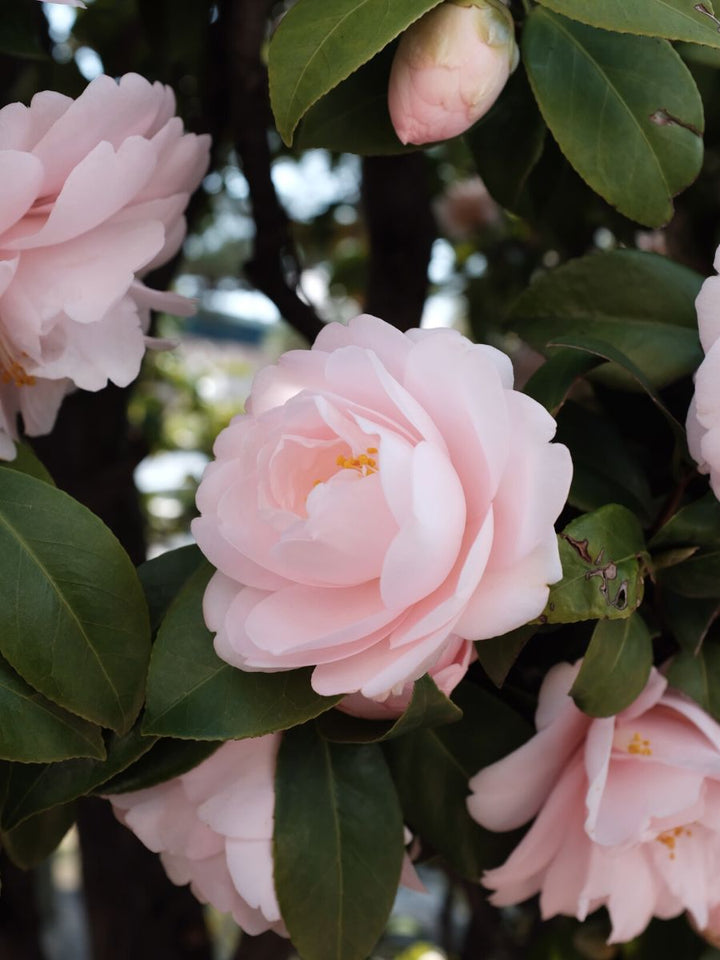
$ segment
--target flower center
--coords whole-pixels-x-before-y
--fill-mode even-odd
[[[676,849],[677,843],[680,837],[684,836],[691,837],[693,832],[686,827],[680,826],[671,830],[665,831],[657,836],[655,840],[663,845],[667,848],[669,855],[669,859],[676,860]]]
[[[630,742],[627,746],[627,752],[636,755],[648,756],[652,755],[652,751],[650,747],[650,740],[642,738],[641,734],[639,732],[635,732]]]
[[[367,447],[365,453],[361,454],[357,457],[346,457],[341,455],[336,458],[336,465],[341,468],[354,470],[364,477],[377,472],[378,468],[376,459],[372,455],[378,453],[378,448],[374,447]]]

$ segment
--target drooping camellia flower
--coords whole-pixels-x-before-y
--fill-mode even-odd
[[[710,483],[715,494],[720,500],[720,394],[718,387],[720,380],[720,289],[720,276],[716,275],[705,280],[696,301],[700,340],[706,355],[695,375],[695,393],[688,412],[687,427],[689,449],[701,472],[710,474]],[[715,255],[715,269],[720,273],[720,246]]]
[[[147,289],[139,277],[174,256],[185,234],[184,208],[208,165],[209,138],[184,133],[182,122],[175,115],[174,95],[169,88],[130,73],[117,82],[105,76],[93,80],[77,100],[47,90],[34,96],[29,107],[16,102],[0,110],[0,458],[13,457],[19,412],[27,435],[38,435],[50,431],[63,395],[75,386],[89,390],[100,390],[110,380],[123,387],[136,377],[145,348],[150,307],[186,314],[195,308],[184,298]]]
[[[219,656],[240,669],[274,671],[313,665],[312,687],[320,694],[357,693],[376,701],[409,694],[408,685],[425,673],[466,665],[470,649],[459,642],[498,636],[538,616],[547,601],[548,585],[562,576],[553,524],[566,499],[572,470],[567,448],[550,442],[556,423],[537,402],[513,390],[510,359],[492,347],[473,344],[454,330],[415,330],[404,334],[373,316],[359,316],[347,326],[333,322],[322,331],[311,351],[292,351],[256,376],[246,414],[238,417],[219,436],[196,498],[202,516],[192,523],[196,541],[217,570],[207,589],[203,610]]]
[[[394,129],[402,143],[423,144],[454,137],[464,132],[488,111],[497,98],[519,59],[512,18],[502,0],[449,0],[431,10],[410,26],[402,36],[392,64],[388,95],[388,106]]]
[[[542,686],[536,718],[537,734],[511,755],[484,769],[470,781],[469,813],[483,826],[499,831],[517,828],[537,815],[534,824],[503,866],[485,873],[483,883],[494,891],[491,901],[497,905],[516,904],[539,892],[541,913],[545,919],[561,913],[582,919],[600,906],[607,906],[612,924],[611,942],[624,942],[642,933],[652,917],[671,918],[687,910],[700,931],[708,927],[710,910],[720,903],[720,726],[694,702],[667,688],[666,680],[654,669],[645,688],[633,704],[613,718],[593,719],[580,712],[567,694],[579,669],[564,663],[550,670]]]
[[[257,738],[225,742],[214,754],[189,772],[159,785],[138,791],[109,796],[116,815],[152,851],[158,853],[169,878],[178,885],[189,884],[193,893],[201,902],[210,904],[223,913],[230,913],[244,931],[253,936],[269,930],[287,937],[274,888],[272,849],[275,765],[281,734],[273,734]],[[403,862],[400,880],[403,885],[420,892],[425,891],[407,854]],[[406,845],[413,838],[406,829]]]
[[[110,796],[116,815],[151,850],[159,854],[169,878],[178,885],[189,883],[194,894],[201,902],[211,904],[222,913],[230,913],[241,928],[252,936],[270,930],[286,935],[274,890],[272,852],[275,763],[280,736],[275,734],[258,738],[226,742],[211,756],[189,772],[159,785],[138,791]]]

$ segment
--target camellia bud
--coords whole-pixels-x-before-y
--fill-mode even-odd
[[[488,111],[497,98],[518,61],[518,52],[511,15],[501,0],[454,0],[441,4],[413,23],[403,35],[395,55],[390,78],[388,102],[390,115],[397,135],[403,143],[421,144],[443,140],[463,133]]]

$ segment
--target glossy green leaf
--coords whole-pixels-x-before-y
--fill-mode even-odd
[[[211,741],[177,740],[165,737],[156,741],[152,738],[146,738],[154,745],[135,762],[94,791],[105,795],[128,792],[147,788],[181,775],[192,769],[208,757],[221,745],[217,742]]]
[[[579,258],[538,277],[512,306],[508,325],[536,349],[546,353],[548,343],[569,336],[591,337],[609,342],[629,358],[657,389],[695,371],[702,358],[694,303],[703,279],[692,270],[657,255],[629,250],[618,250]],[[601,369],[595,376],[607,382],[634,387],[630,378],[615,366]]]
[[[14,460],[10,461],[0,461],[0,468],[5,468],[33,476],[54,486],[54,481],[45,467],[38,458],[30,446],[26,443],[16,442],[16,456]]]
[[[672,659],[667,675],[669,684],[685,693],[718,720],[720,720],[720,647],[716,644],[706,643],[696,655],[683,650]]]
[[[520,66],[511,76],[499,98],[488,113],[465,134],[464,138],[471,152],[479,173],[493,198],[509,211],[522,212],[525,186],[543,151],[547,129],[531,92],[524,69]]]
[[[75,821],[76,814],[75,803],[56,807],[33,817],[14,829],[0,833],[0,845],[13,863],[22,869],[29,869],[42,863],[57,847]]]
[[[624,620],[602,620],[597,624],[580,670],[570,692],[578,707],[590,716],[603,717],[617,714],[631,704],[645,687],[650,673],[653,655],[651,634],[641,616],[636,613]]]
[[[6,799],[2,811],[2,825],[4,829],[11,829],[35,814],[73,800],[90,793],[131,765],[150,750],[155,742],[155,738],[142,736],[137,725],[129,733],[122,736],[114,734],[109,735],[106,742],[107,757],[103,760],[75,759],[57,763],[11,765],[7,776]]]
[[[720,48],[720,38],[716,23],[712,20],[713,8],[711,0],[704,0],[703,5],[682,0],[592,0],[538,0],[542,5],[560,14],[592,26],[618,32],[685,41]],[[706,9],[704,14],[700,9],[701,5]]]
[[[268,59],[271,103],[278,130],[286,143],[290,145],[298,122],[313,104],[375,55],[423,14],[439,4],[439,0],[398,0],[390,5],[384,0],[336,0],[331,5],[325,0],[299,0],[284,16],[270,44]]]
[[[404,146],[397,137],[391,122],[387,104],[389,76],[394,52],[394,44],[383,50],[321,98],[305,115],[297,132],[296,145],[300,150],[320,147],[336,152],[348,152],[360,155],[389,155],[417,150],[415,146]]]
[[[688,598],[713,598],[720,597],[720,546],[711,549],[701,550],[695,553],[688,559],[669,568],[660,570],[657,576],[658,580],[662,587]]]
[[[720,546],[720,504],[713,494],[708,492],[704,497],[683,507],[671,517],[651,539],[650,546],[654,551],[679,546],[698,546],[708,548]]]
[[[522,391],[540,403],[554,416],[564,404],[571,389],[580,378],[606,361],[598,356],[568,349],[555,352],[546,361],[529,379]]]
[[[29,686],[4,660],[0,657],[0,759],[31,763],[51,762],[74,757],[87,757],[104,758],[105,752],[100,728],[66,711]]]
[[[635,515],[622,506],[611,504],[571,522],[559,536],[559,548],[563,571],[563,579],[551,587],[548,603],[541,618],[544,623],[568,623],[594,619],[624,619],[629,617],[642,601],[647,558],[642,530]]]
[[[681,596],[665,588],[661,597],[664,619],[672,635],[683,651],[694,655],[699,652],[712,625],[720,614],[720,597],[705,599],[693,599]]]
[[[522,744],[533,731],[519,715],[497,697],[472,683],[464,682],[453,692],[464,718],[456,724],[431,730],[418,730],[401,739],[391,741],[385,745],[402,805],[405,822],[428,845],[442,855],[459,875],[477,881],[485,869],[499,865],[518,841],[518,833],[498,834],[484,830],[470,816],[467,809],[468,779],[484,767],[500,759]]]
[[[314,960],[366,960],[383,931],[396,895],[404,852],[402,813],[381,749],[376,744],[346,745],[327,743],[310,725],[289,731],[282,738],[277,761],[273,851],[275,887],[281,912],[293,943],[302,957]]]
[[[704,124],[702,103],[690,72],[668,41],[606,32],[571,20],[538,6],[528,15],[522,37],[523,59],[543,117],[568,160],[590,187],[627,217],[654,228],[669,222],[673,214],[672,198],[692,183],[700,171],[703,155],[702,133]]]
[[[94,514],[64,493],[42,481],[13,471],[0,470],[0,651],[25,680],[49,698],[78,715],[120,732],[130,728],[142,705],[150,642],[147,607],[135,569],[115,537]]]
[[[212,740],[239,739],[258,736],[290,727],[316,717],[334,705],[341,697],[322,698],[311,689],[309,669],[270,673],[240,671],[219,659],[213,649],[212,635],[205,625],[202,613],[202,600],[206,586],[215,570],[204,560],[172,603],[161,625],[154,645],[148,678],[146,711],[143,723],[144,733],[183,739]]]
[[[140,565],[136,570],[147,601],[150,617],[150,623],[153,634],[157,631],[172,601],[190,576],[195,572],[203,560],[203,556],[197,546],[193,544],[175,550],[169,551]]]
[[[496,687],[501,688],[509,672],[526,644],[538,630],[537,624],[527,624],[502,636],[476,642],[475,647],[478,660],[488,676]]]
[[[317,720],[317,727],[323,737],[331,742],[348,743],[381,742],[404,734],[419,727],[432,727],[458,721],[462,715],[462,711],[438,689],[430,676],[426,675],[415,682],[411,701],[403,714],[395,720],[383,721],[369,721],[335,710],[324,714]]]
[[[641,453],[630,446],[619,430],[614,421],[570,400],[557,415],[558,426],[556,439],[568,446],[572,453],[573,474],[568,502],[582,512],[590,512],[610,503],[616,503],[626,507],[636,514],[644,525],[648,525],[655,515],[656,506],[641,459]]]

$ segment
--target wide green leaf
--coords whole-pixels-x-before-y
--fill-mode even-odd
[[[616,503],[626,507],[636,514],[644,525],[648,525],[654,517],[656,508],[639,450],[632,448],[623,436],[613,420],[572,401],[564,404],[557,417],[558,426],[556,438],[572,451],[573,474],[568,502],[582,512],[590,512],[610,503]]]
[[[720,48],[720,38],[716,23],[712,21],[713,9],[711,0],[704,0],[703,4],[692,3],[685,0],[596,0],[538,0],[542,5],[558,13],[592,26],[618,32],[685,41]]]
[[[714,548],[695,552],[689,559],[658,572],[657,578],[662,587],[688,598],[720,598],[720,545]]]
[[[681,546],[697,546],[707,548],[720,547],[720,504],[713,494],[708,492],[704,497],[681,508],[663,525],[650,541],[652,551]]]
[[[6,796],[1,818],[3,829],[11,829],[35,814],[73,800],[90,793],[131,765],[150,750],[155,742],[155,738],[142,736],[137,725],[129,733],[122,736],[114,734],[109,735],[106,742],[107,757],[103,760],[75,759],[57,763],[35,764],[11,764],[7,773]]]
[[[693,372],[702,360],[694,303],[703,279],[692,270],[657,255],[629,250],[618,250],[581,257],[538,277],[513,305],[508,320],[509,326],[540,352],[547,352],[547,344],[568,336],[590,337],[608,342],[628,357],[657,389]],[[594,374],[600,379],[625,386],[633,386],[631,379],[615,366],[608,366]]]
[[[404,851],[402,813],[382,752],[376,744],[356,745],[331,744],[319,737],[311,725],[291,730],[282,737],[277,763],[273,846],[275,887],[282,915],[293,943],[302,957],[312,960],[366,960],[384,930],[397,890]]]
[[[105,751],[100,728],[66,711],[29,686],[4,660],[0,657],[0,759],[11,760],[26,763],[41,763],[63,760],[74,757],[105,758]]]
[[[297,132],[296,147],[301,150],[320,147],[336,152],[348,152],[360,155],[388,155],[417,150],[415,146],[402,144],[395,133],[388,110],[388,82],[394,51],[394,44],[383,50],[321,98],[305,115]]]
[[[627,217],[655,228],[668,222],[673,214],[672,198],[692,183],[700,171],[703,155],[702,133],[704,124],[702,103],[690,72],[667,40],[606,32],[566,18],[538,6],[528,16],[522,38],[523,59],[543,117],[568,160],[590,187]]]
[[[29,445],[26,443],[16,442],[16,456],[14,460],[10,461],[0,461],[0,467],[17,471],[37,478],[53,485],[54,482],[50,474]]]
[[[271,673],[245,672],[226,664],[214,652],[212,635],[205,625],[202,613],[202,600],[206,586],[215,570],[204,560],[172,603],[161,625],[154,645],[148,678],[146,710],[143,725],[144,733],[183,739],[222,740],[255,737],[290,727],[316,717],[334,705],[341,697],[320,697],[310,686],[310,669]]]
[[[136,570],[147,601],[150,617],[150,623],[153,634],[157,631],[172,601],[190,576],[202,562],[203,556],[196,545],[192,544],[160,555],[140,565]]]
[[[431,727],[455,722],[461,718],[463,712],[439,690],[430,676],[426,675],[415,682],[411,701],[402,715],[395,720],[384,721],[378,720],[369,721],[335,710],[324,714],[317,720],[317,727],[323,737],[333,742],[347,743],[380,742],[399,736],[419,727]]]
[[[155,741],[151,738],[146,738],[154,745],[136,761],[111,779],[105,782],[94,792],[106,795],[134,791],[147,788],[181,775],[192,769],[208,757],[221,745],[217,742],[211,741],[177,740],[165,737]]]
[[[651,669],[653,655],[651,635],[640,615],[636,613],[624,620],[603,620],[597,624],[580,670],[570,692],[578,707],[590,716],[605,717],[617,714],[631,704],[645,687]]]
[[[699,652],[712,625],[720,614],[720,597],[695,599],[684,597],[664,588],[661,596],[663,616],[670,632],[683,651],[695,655]]]
[[[577,381],[604,362],[604,358],[570,349],[555,351],[538,370],[529,379],[522,391],[544,406],[555,417],[564,404],[570,391]]]
[[[477,881],[485,869],[499,865],[517,842],[517,833],[499,834],[486,831],[471,818],[467,809],[468,779],[482,768],[500,759],[522,744],[531,733],[529,726],[504,702],[475,684],[464,682],[454,692],[454,697],[463,711],[463,719],[457,723],[434,729],[420,729],[384,745],[401,801],[405,822],[425,843],[442,855],[461,876]]]
[[[542,155],[547,129],[531,92],[525,72],[521,65],[511,76],[499,98],[488,113],[465,134],[464,138],[472,154],[479,173],[493,198],[505,208],[514,212],[523,212],[526,186],[529,177]]]
[[[720,720],[720,645],[707,643],[695,654],[683,650],[674,657],[667,674],[669,684],[685,693],[718,720]]]
[[[563,571],[563,579],[551,587],[549,600],[540,620],[551,623],[568,623],[594,619],[626,619],[642,603],[647,557],[642,530],[636,516],[621,505],[611,504],[571,522],[559,536],[559,548]]]
[[[30,869],[42,863],[56,848],[75,821],[76,813],[75,804],[71,803],[48,810],[29,819],[14,829],[0,833],[0,845],[13,863],[22,869]]]
[[[150,642],[147,607],[135,569],[115,537],[95,515],[64,493],[35,478],[8,470],[0,470],[0,652],[26,681],[43,694],[74,713],[122,733],[130,727],[142,705]]]
[[[478,660],[488,676],[496,687],[501,688],[509,672],[526,644],[538,630],[538,625],[530,623],[522,626],[502,636],[476,642],[475,646]]]
[[[268,59],[271,103],[278,130],[286,143],[291,144],[296,125],[313,104],[375,55],[416,20],[438,4],[441,0],[396,0],[391,5],[385,0],[335,0],[331,5],[325,0],[299,0],[283,18],[270,44]]]

